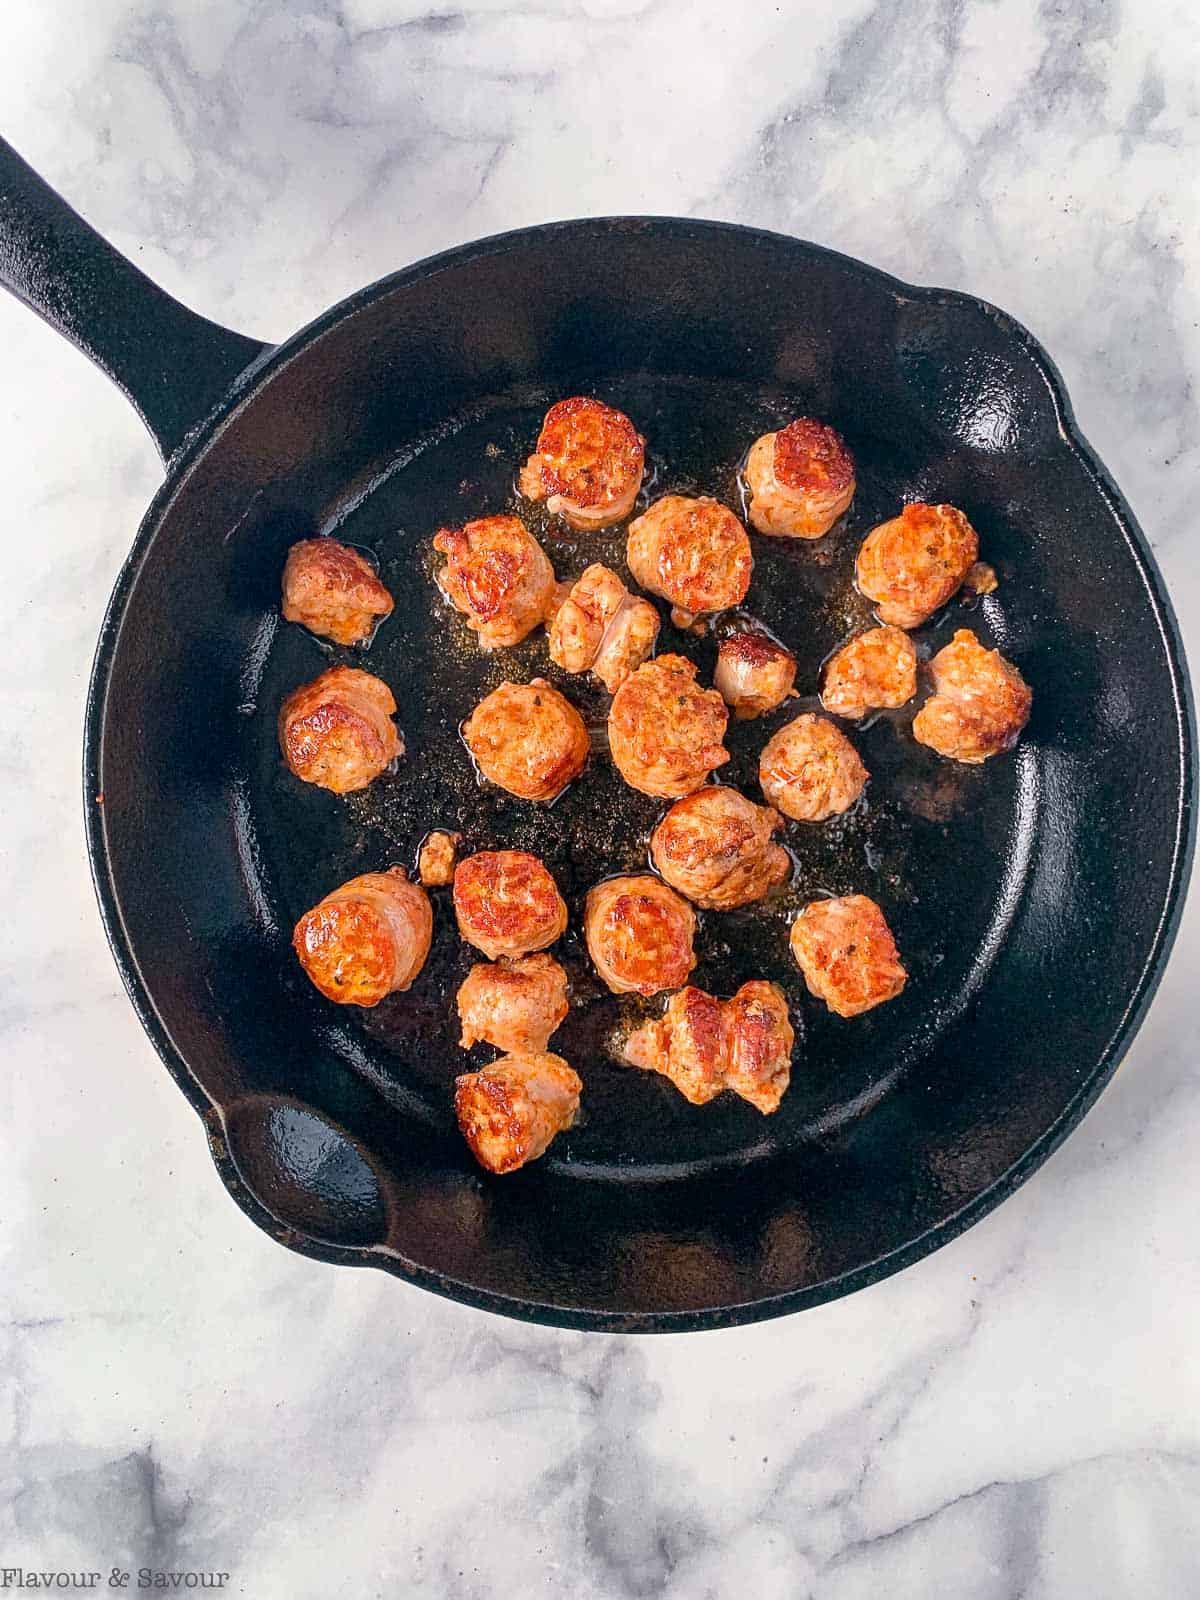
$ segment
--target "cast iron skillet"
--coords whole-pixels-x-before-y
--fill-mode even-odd
[[[1161,973],[1178,920],[1193,838],[1194,734],[1180,636],[1158,573],[1127,506],[1076,430],[1057,374],[1036,341],[1000,311],[962,295],[911,288],[852,260],[789,238],[692,219],[609,219],[550,224],[460,247],[383,279],[272,350],[193,316],[115,253],[5,146],[0,148],[0,262],[5,282],[103,367],[130,394],[168,468],[116,587],[99,642],[87,715],[85,785],[90,853],[104,923],[133,1004],[165,1063],[203,1119],[219,1174],[238,1204],[282,1244],[324,1260],[373,1265],[460,1300],[535,1320],[604,1330],[696,1330],[784,1313],[849,1292],[927,1254],[1008,1196],[1083,1116],[1129,1045]],[[725,994],[748,974],[785,982],[802,1035],[791,1091],[772,1120],[735,1101],[691,1109],[666,1082],[616,1066],[603,1051],[619,1007],[598,996],[573,936],[563,949],[581,1003],[554,1042],[586,1077],[586,1120],[525,1173],[493,1182],[475,1168],[451,1124],[449,1078],[462,1066],[447,1019],[448,995],[467,964],[441,898],[431,964],[411,994],[354,1017],[321,1001],[295,968],[287,935],[297,914],[351,873],[411,858],[427,828],[458,824],[472,845],[526,843],[547,857],[573,902],[604,873],[641,867],[655,806],[620,785],[602,757],[557,807],[535,810],[475,786],[455,727],[485,686],[547,667],[543,642],[485,660],[432,597],[426,546],[435,526],[512,503],[512,478],[549,399],[583,390],[616,401],[647,433],[657,492],[692,487],[733,496],[740,452],[765,427],[796,410],[830,419],[852,442],[863,485],[846,527],[815,549],[757,540],[752,609],[797,649],[806,688],[825,654],[866,617],[848,579],[861,531],[907,498],[946,499],[966,509],[1002,579],[999,592],[968,617],[956,605],[920,637],[925,655],[965,620],[1016,660],[1035,689],[1033,721],[1018,752],[975,771],[941,762],[910,739],[911,710],[869,726],[860,743],[874,778],[867,807],[829,830],[792,829],[796,882],[770,914],[706,918],[696,981]],[[282,693],[329,663],[317,641],[276,618],[281,559],[295,538],[329,529],[376,552],[399,604],[366,659],[396,690],[410,753],[396,775],[349,802],[294,782],[279,764],[273,725]],[[853,1023],[831,1017],[808,998],[785,953],[786,918],[803,897],[855,889],[883,903],[912,974],[901,1000]],[[560,575],[621,554],[621,538],[576,539],[538,521]],[[750,784],[764,726],[738,728],[728,780]],[[662,641],[710,665],[712,645],[665,633]],[[599,725],[604,703],[573,679],[567,688]]]

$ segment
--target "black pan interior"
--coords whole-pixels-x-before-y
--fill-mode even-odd
[[[794,242],[698,224],[583,224],[513,236],[366,295],[282,359],[152,514],[100,649],[112,679],[98,710],[94,808],[110,860],[100,886],[135,953],[131,978],[208,1123],[223,1174],[238,1199],[288,1243],[339,1259],[374,1260],[455,1294],[522,1314],[603,1326],[687,1326],[762,1315],[827,1295],[922,1252],[1031,1155],[1098,1086],[1142,997],[1170,908],[1184,835],[1185,725],[1160,603],[1116,507],[1067,437],[1048,371],[1020,330],[971,301],[904,294],[880,276]],[[746,608],[795,650],[806,695],[825,656],[869,616],[850,579],[862,533],[909,498],[952,500],[972,517],[1001,588],[971,611],[957,601],[919,635],[924,657],[965,624],[1017,661],[1035,690],[1033,721],[1018,752],[973,770],[942,762],[910,738],[911,709],[877,717],[855,737],[873,778],[864,804],[836,824],[788,827],[793,882],[764,907],[702,918],[695,982],[722,994],[759,975],[786,987],[799,1036],[791,1090],[770,1120],[733,1098],[694,1109],[664,1081],[618,1065],[611,1041],[651,1004],[608,997],[589,971],[579,936],[582,894],[602,876],[645,867],[647,836],[662,807],[624,786],[602,754],[606,695],[549,664],[543,637],[486,657],[436,593],[429,539],[438,525],[517,505],[512,482],[550,400],[582,390],[626,409],[648,438],[650,493],[708,492],[738,508],[737,465],[755,435],[802,411],[832,420],[853,446],[861,484],[849,517],[819,545],[754,539],[756,570]],[[543,855],[569,898],[573,926],[562,947],[575,1005],[554,1043],[585,1078],[584,1118],[536,1168],[499,1182],[477,1172],[452,1126],[450,1082],[469,1060],[456,1047],[451,995],[472,959],[456,937],[446,891],[436,892],[434,952],[415,988],[366,1014],[326,1005],[295,969],[287,939],[299,913],[353,873],[413,859],[425,832],[461,828],[468,849],[516,845]],[[296,782],[282,766],[274,737],[279,700],[335,658],[363,663],[393,687],[409,751],[395,774],[345,801]],[[539,673],[560,684],[596,732],[591,768],[553,807],[531,807],[478,783],[456,729],[494,684]],[[787,953],[787,920],[813,895],[858,890],[883,904],[911,975],[902,998],[849,1022],[813,1003]],[[398,605],[366,653],[333,651],[277,618],[279,572],[289,543],[325,530],[373,552]],[[599,558],[623,569],[623,534],[577,535],[522,505],[561,578]],[[757,752],[798,703],[764,721],[729,725],[733,759],[720,775],[756,797]],[[709,675],[716,647],[665,626],[658,648],[689,653]]]

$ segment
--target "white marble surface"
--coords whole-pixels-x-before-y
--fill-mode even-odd
[[[1171,1600],[1200,1593],[1200,1237],[1197,1219],[1200,906],[1193,904],[1162,991],[1123,1070],[1079,1132],[1009,1204],[934,1258],[841,1304],[744,1331],[643,1341],[537,1330],[450,1305],[372,1273],[337,1271],[289,1255],[252,1228],[220,1188],[195,1120],[138,1029],[103,942],[84,862],[78,778],[82,696],[105,596],[160,472],[148,437],[115,389],[21,307],[0,302],[0,445],[10,618],[3,693],[0,967],[0,1565],[64,1569],[150,1566],[231,1572],[226,1591],[264,1600],[352,1595],[770,1596]],[[588,212],[667,211],[731,218],[796,231],[916,279],[969,289],[1015,312],[1055,353],[1087,432],[1130,497],[1162,562],[1196,660],[1200,658],[1196,380],[1200,377],[1198,37],[1191,0],[820,0],[802,5],[478,0],[428,14],[406,0],[87,0],[7,0],[0,29],[2,131],[106,233],[174,293],[249,334],[278,337],[360,283],[441,246],[527,221]]]

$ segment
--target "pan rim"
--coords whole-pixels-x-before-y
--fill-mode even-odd
[[[388,274],[331,306],[253,364],[176,451],[141,523],[106,607],[89,678],[83,757],[85,829],[91,874],[106,938],[137,1017],[162,1061],[204,1123],[214,1166],[233,1200],[273,1239],[310,1258],[336,1264],[377,1267],[447,1298],[526,1321],[575,1329],[614,1332],[679,1332],[713,1330],[765,1320],[840,1298],[903,1269],[954,1239],[1005,1200],[1040,1167],[1079,1123],[1106,1086],[1139,1029],[1165,971],[1182,914],[1196,842],[1197,739],[1194,702],[1179,623],[1153,552],[1129,505],[1076,422],[1065,384],[1051,357],[1032,333],[1006,311],[962,291],[914,285],[841,252],[779,232],[695,217],[631,215],[567,219],[516,229],[455,246]],[[388,294],[467,263],[520,247],[525,242],[588,229],[604,232],[639,231],[698,238],[731,233],[830,262],[847,274],[873,282],[897,301],[982,312],[1022,347],[1047,387],[1061,441],[1092,482],[1117,526],[1143,583],[1168,662],[1177,738],[1178,794],[1167,892],[1135,987],[1103,1051],[1058,1115],[1020,1157],[969,1202],[904,1244],[819,1283],[738,1304],[685,1310],[598,1310],[504,1295],[372,1246],[335,1246],[297,1233],[266,1210],[244,1183],[228,1145],[222,1108],[202,1086],[159,1015],[123,919],[108,854],[103,806],[96,803],[110,679],[133,586],[156,537],[193,468],[269,380],[330,330]]]

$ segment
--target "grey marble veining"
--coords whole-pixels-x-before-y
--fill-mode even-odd
[[[1193,907],[1160,994],[1125,1066],[1081,1128],[1014,1200],[930,1260],[849,1300],[778,1323],[721,1334],[642,1341],[535,1330],[448,1304],[370,1273],[331,1270],[284,1253],[236,1212],[211,1169],[197,1123],[139,1032],[104,946],[85,868],[77,778],[83,693],[103,603],[160,472],[148,437],[115,389],[26,312],[0,301],[0,405],[9,613],[3,696],[0,966],[0,1568],[228,1570],[228,1593],[278,1600],[349,1594],[644,1596],[1111,1600],[1200,1594],[1200,1251],[1196,1228],[1200,1031],[1193,996],[1200,937]],[[1030,325],[1060,363],[1083,427],[1129,496],[1161,561],[1193,652],[1200,658],[1200,567],[1195,534],[1200,356],[1199,35],[1185,0],[910,0],[731,7],[663,0],[424,8],[393,0],[267,5],[258,0],[92,0],[84,7],[15,0],[5,9],[0,75],[5,135],[151,276],[206,314],[264,339],[281,336],[368,279],[465,238],[560,215],[659,211],[731,218],[794,232],[862,256],[905,278],[963,288],[999,303]]]

